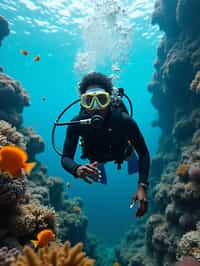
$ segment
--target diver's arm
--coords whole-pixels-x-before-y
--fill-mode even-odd
[[[76,171],[80,164],[78,164],[74,161],[74,157],[76,150],[78,142],[79,137],[79,133],[78,126],[74,126],[70,125],[71,126],[68,126],[66,135],[65,140],[63,151],[63,155],[61,159],[61,163],[64,169],[69,172],[76,177],[77,177]]]
[[[138,183],[145,184],[148,186],[148,180],[150,164],[150,157],[149,152],[142,134],[137,124],[134,120],[129,118],[128,129],[130,138],[133,140],[133,143],[139,158],[139,176]]]

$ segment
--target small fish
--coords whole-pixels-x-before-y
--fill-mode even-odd
[[[8,145],[6,146],[0,147],[0,170],[5,171],[11,174],[12,176],[17,177],[22,177],[22,168],[26,174],[30,174],[32,168],[37,164],[34,162],[27,163],[28,157],[27,153],[22,149],[20,147]]]
[[[71,183],[69,182],[67,182],[66,185],[67,188],[70,188],[71,187]]]
[[[40,61],[41,59],[40,55],[39,54],[35,56],[33,60],[36,62]]]
[[[28,51],[26,50],[20,50],[20,53],[26,56],[28,55]]]
[[[42,98],[42,101],[46,101],[46,97],[44,95]]]
[[[49,242],[55,238],[55,236],[54,232],[50,229],[45,229],[41,231],[37,234],[37,240],[31,240],[31,241],[33,244],[35,248],[40,247],[45,247]]]

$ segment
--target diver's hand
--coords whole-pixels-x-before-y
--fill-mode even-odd
[[[97,161],[94,162],[90,164],[87,164],[79,166],[76,171],[77,176],[81,178],[86,182],[90,184],[92,184],[91,178],[93,181],[97,181],[99,178],[99,171],[97,167],[98,163]]]
[[[146,213],[148,209],[148,205],[147,194],[145,190],[142,186],[139,186],[137,191],[134,195],[131,203],[131,206],[132,208],[137,200],[139,202],[139,206],[136,213],[136,217],[141,217]]]

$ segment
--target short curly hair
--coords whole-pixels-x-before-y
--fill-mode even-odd
[[[85,93],[85,92],[89,87],[97,85],[98,86],[106,91],[111,94],[113,86],[111,79],[112,78],[110,78],[103,74],[95,72],[92,72],[84,77],[79,84],[79,93],[81,94]]]

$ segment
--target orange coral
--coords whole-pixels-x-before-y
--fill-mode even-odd
[[[31,248],[29,246],[25,246],[24,251],[24,255],[19,256],[16,261],[11,264],[11,266],[42,266],[40,265],[47,266],[51,265],[58,266],[93,266],[95,262],[96,261],[87,257],[85,252],[82,251],[83,247],[83,245],[81,242],[77,244],[73,247],[70,247],[70,243],[67,241],[62,245],[61,245],[55,242],[51,244],[47,247],[39,249],[39,252],[37,253]]]
[[[183,164],[179,165],[179,166],[176,170],[176,175],[180,177],[187,177],[188,175],[188,171],[190,167],[190,164]]]

